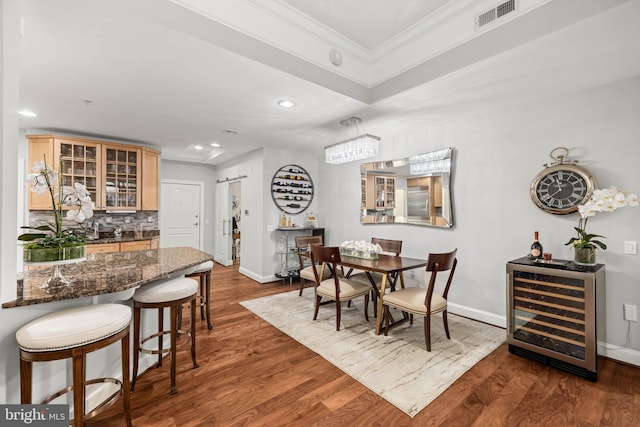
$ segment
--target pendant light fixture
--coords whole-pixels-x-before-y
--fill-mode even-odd
[[[339,164],[368,158],[376,156],[379,150],[379,144],[382,138],[369,134],[359,134],[358,125],[362,120],[357,117],[352,117],[339,122],[346,127],[355,125],[358,136],[347,140],[330,145],[325,147],[325,162],[331,164]]]

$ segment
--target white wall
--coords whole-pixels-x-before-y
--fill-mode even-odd
[[[425,257],[429,251],[443,251],[457,247],[459,260],[455,281],[449,296],[457,311],[485,320],[504,321],[506,310],[505,262],[526,255],[533,238],[533,231],[538,230],[545,252],[551,252],[557,259],[572,259],[572,251],[564,245],[575,233],[578,216],[552,216],[536,208],[529,198],[529,187],[533,178],[550,159],[548,155],[554,147],[565,146],[571,149],[571,155],[595,175],[601,188],[613,185],[630,192],[640,193],[640,77],[575,94],[557,97],[479,117],[462,119],[444,126],[427,129],[420,133],[396,136],[382,141],[383,152],[377,159],[388,160],[450,146],[455,148],[455,164],[452,183],[455,228],[443,229],[404,225],[360,225],[359,220],[359,163],[335,166],[322,164],[319,177],[323,187],[332,190],[319,193],[320,215],[327,227],[328,244],[337,244],[346,239],[368,239],[372,236],[403,239],[403,256]],[[590,219],[588,230],[605,236],[610,249],[598,252],[598,261],[607,265],[606,302],[606,335],[607,351],[610,356],[640,364],[640,324],[622,321],[622,303],[640,305],[640,257],[623,253],[623,241],[640,241],[640,208],[625,208],[611,213],[605,213]]]
[[[214,242],[215,228],[215,170],[210,166],[193,163],[179,162],[162,159],[160,170],[160,179],[172,179],[198,181],[204,182],[204,217],[202,223],[204,228],[203,232],[204,236],[203,250],[210,254],[214,253],[215,246]],[[162,221],[162,212],[159,212],[160,221]]]

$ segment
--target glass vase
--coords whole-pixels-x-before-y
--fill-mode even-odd
[[[596,265],[596,248],[574,248],[575,253],[574,254],[574,260],[575,264],[586,266],[592,266]]]

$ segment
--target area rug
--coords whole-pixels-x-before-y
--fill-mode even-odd
[[[423,319],[417,319],[412,326],[407,322],[391,330],[388,336],[375,335],[375,320],[371,315],[369,323],[364,320],[363,300],[354,301],[349,309],[343,302],[340,332],[335,331],[335,304],[321,306],[317,320],[313,322],[313,289],[307,289],[301,297],[294,291],[242,302],[243,306],[305,346],[312,350],[410,416],[414,417],[465,372],[498,347],[505,341],[506,333],[503,329],[450,314],[448,318],[451,340],[446,339],[441,315],[433,316],[431,328],[432,351],[427,353],[424,340]]]

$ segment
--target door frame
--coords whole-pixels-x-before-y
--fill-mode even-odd
[[[169,184],[192,185],[199,187],[199,226],[199,250],[203,250],[204,236],[204,194],[205,196],[204,187],[204,181],[172,179],[160,179],[160,193],[161,197],[160,202],[160,208],[162,205],[162,190],[163,184]],[[161,236],[160,239],[160,245],[162,248],[163,221],[162,216],[162,212],[161,208],[158,212],[158,223]]]

